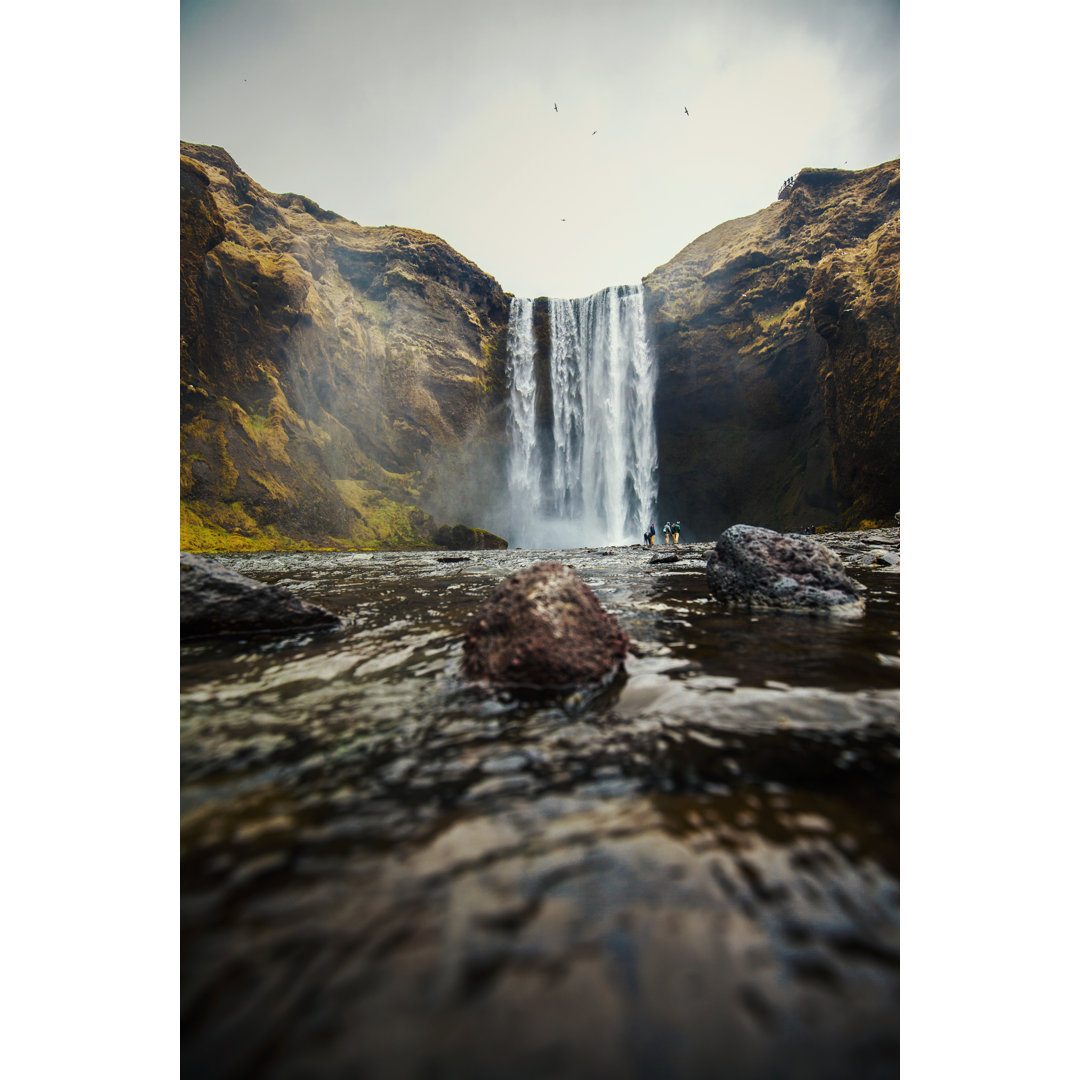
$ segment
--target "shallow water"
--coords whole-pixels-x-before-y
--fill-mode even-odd
[[[866,589],[867,614],[856,620],[726,612],[707,595],[702,547],[694,546],[676,564],[653,564],[640,548],[450,553],[267,554],[219,557],[232,570],[285,587],[343,617],[339,632],[185,643],[181,663],[182,989],[184,1072],[190,1076],[515,1077],[890,1076],[898,1071],[898,940],[899,574],[893,566],[852,569]],[[635,647],[624,676],[600,695],[527,705],[474,692],[458,676],[465,624],[488,592],[511,571],[547,557],[571,564],[625,629]]]

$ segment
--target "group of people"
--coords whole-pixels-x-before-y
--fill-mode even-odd
[[[664,544],[678,544],[681,527],[681,523],[677,522],[673,523],[669,521],[663,526]],[[649,527],[644,534],[644,546],[651,546],[655,545],[656,528],[654,523],[650,523]]]

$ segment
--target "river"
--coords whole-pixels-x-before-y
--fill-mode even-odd
[[[345,627],[332,633],[186,642],[181,657],[182,1072],[190,1077],[513,1078],[885,1077],[897,1075],[899,1048],[899,570],[889,565],[851,566],[866,591],[866,615],[844,620],[722,610],[705,589],[704,545],[682,545],[676,564],[650,564],[650,552],[630,547],[538,551],[255,554],[216,557],[232,570],[288,589],[341,615]],[[624,676],[600,694],[545,704],[479,694],[459,679],[463,630],[482,599],[507,574],[542,558],[569,563],[619,621],[634,645]],[[899,547],[897,529],[835,536],[852,564],[860,548]]]

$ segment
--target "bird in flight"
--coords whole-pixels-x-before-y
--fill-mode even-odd
[[[684,104],[684,111],[688,117],[690,115],[686,106]]]
[[[592,135],[595,135],[597,132],[597,130],[594,130],[592,133]]]
[[[558,110],[557,103],[554,103],[554,111],[558,112]]]

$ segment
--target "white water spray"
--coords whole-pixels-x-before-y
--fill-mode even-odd
[[[657,454],[653,409],[656,375],[655,359],[647,345],[643,288],[639,285],[608,288],[584,299],[550,299],[551,350],[550,354],[551,432],[541,430],[532,301],[514,298],[511,307],[507,362],[510,387],[510,519],[506,530],[511,546],[542,548],[637,542],[654,515],[657,490]]]

